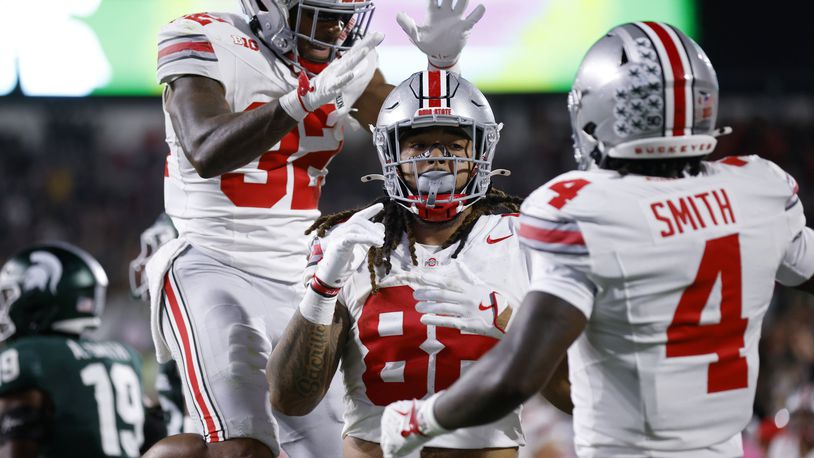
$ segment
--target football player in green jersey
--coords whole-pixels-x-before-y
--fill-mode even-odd
[[[79,458],[112,457],[137,457],[143,441],[144,408],[142,402],[141,361],[137,351],[119,342],[87,340],[80,336],[84,331],[98,327],[105,300],[107,277],[100,264],[86,252],[70,244],[56,242],[32,246],[11,257],[0,270],[0,456],[16,458],[41,457]]]

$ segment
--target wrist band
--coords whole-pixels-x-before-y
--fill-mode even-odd
[[[438,423],[437,419],[434,412],[434,406],[438,398],[445,391],[441,391],[436,393],[428,399],[425,402],[420,411],[420,416],[419,421],[421,429],[425,429],[420,433],[430,436],[436,436],[450,431]]]
[[[281,108],[293,119],[297,121],[300,121],[306,117],[309,113],[306,109],[296,89],[280,97],[279,102]]]
[[[310,287],[317,293],[325,297],[333,297],[337,296],[341,288],[334,288],[327,285],[323,282],[314,274],[310,283]]]
[[[431,60],[428,59],[428,71],[434,71],[438,70],[445,71],[452,73],[461,74],[458,58],[451,64],[447,66],[442,66],[434,64]]]
[[[312,287],[308,287],[298,307],[300,314],[308,321],[314,324],[321,325],[332,325],[333,319],[337,298],[336,296],[326,297],[316,292]]]

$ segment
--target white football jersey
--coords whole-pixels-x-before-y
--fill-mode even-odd
[[[350,122],[348,112],[371,80],[377,65],[377,55],[371,52],[362,71],[335,102],[324,106],[309,115],[267,152],[243,167],[215,178],[206,179],[199,176],[185,155],[165,108],[166,139],[170,148],[165,175],[165,208],[179,232],[198,248],[221,261],[257,275],[289,282],[299,278],[305,266],[308,239],[302,232],[319,216],[317,205],[329,162],[343,147],[343,126]],[[202,14],[184,16],[163,27],[159,33],[157,77],[161,84],[185,75],[200,75],[216,80],[223,85],[227,102],[234,112],[252,110],[297,88],[297,79],[288,66],[257,40],[243,16],[228,14]]]
[[[382,278],[383,269],[377,275],[378,293],[371,296],[371,283],[366,250],[356,249],[353,262],[358,268],[339,293],[338,301],[348,307],[352,320],[348,342],[342,353],[341,364],[345,387],[345,426],[342,434],[379,443],[381,414],[387,405],[398,400],[424,399],[450,386],[469,366],[497,343],[496,339],[462,332],[455,329],[424,325],[420,321],[421,314],[415,310],[414,290],[422,285],[421,273],[429,273],[460,278],[459,264],[463,264],[483,282],[506,299],[516,313],[528,288],[530,277],[530,270],[517,236],[519,227],[517,214],[483,216],[476,222],[463,249],[455,259],[451,258],[458,244],[442,249],[415,244],[418,266],[412,265],[406,237],[391,255],[392,271]],[[433,439],[426,445],[433,447],[473,449],[500,447],[514,447],[524,444],[518,410],[492,424],[459,430]],[[310,275],[322,254],[317,241],[312,247],[309,271]]]
[[[799,285],[814,273],[813,233],[806,225],[795,181],[774,164],[754,155],[704,163],[704,172],[695,178],[663,179],[600,170],[565,173],[534,192],[522,205],[520,236],[536,261],[549,267],[535,270],[531,289],[555,294],[579,308],[589,319],[585,332],[568,351],[577,449],[580,456],[645,456],[674,457],[741,456],[741,432],[751,418],[758,368],[758,339],[776,281],[788,285]]]

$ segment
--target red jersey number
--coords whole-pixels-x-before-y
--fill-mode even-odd
[[[186,19],[194,21],[198,23],[202,26],[205,26],[215,21],[226,23],[226,21],[222,19],[215,17],[205,13],[199,13],[183,16],[183,19]]]
[[[744,336],[749,320],[742,317],[742,285],[741,262],[738,233],[716,239],[708,240],[694,281],[683,293],[667,333],[666,354],[668,358],[710,354],[715,353],[718,357],[718,361],[711,363],[708,370],[708,393],[713,393],[744,388],[748,387],[748,366],[746,358],[740,355],[740,351],[744,346]],[[720,274],[721,282],[720,323],[700,325],[701,315]]]
[[[434,372],[430,366],[430,353],[421,347],[428,341],[428,327],[420,322],[421,314],[415,310],[415,301],[412,288],[408,286],[382,288],[377,294],[369,296],[364,306],[358,324],[360,340],[368,351],[364,358],[366,369],[362,377],[368,398],[376,405],[383,406],[395,401],[414,398],[420,399],[428,394],[428,385],[433,381],[435,392],[447,388],[460,377],[462,361],[475,361],[496,344],[497,340],[482,336],[461,334],[457,329],[435,327],[435,337],[444,347],[435,354]],[[379,326],[382,314],[395,314],[395,319],[401,318],[401,329],[395,331]],[[403,376],[400,381],[385,381],[381,371],[388,368],[401,368]]]
[[[289,157],[300,150],[300,138],[299,129],[295,128],[283,137],[277,150],[268,151],[261,156],[258,165],[258,169],[266,172],[266,181],[261,183],[246,182],[244,173],[226,173],[221,176],[221,190],[237,207],[271,208],[287,194]],[[291,162],[293,169],[293,191],[291,209],[316,209],[320,195],[323,177],[321,172],[342,147],[341,141],[336,150],[320,151],[311,152]],[[323,135],[323,130],[326,126],[328,115],[335,110],[335,105],[324,105],[314,112],[309,114],[303,121],[306,136],[314,137]],[[256,108],[264,104],[256,102],[250,105],[246,111]]]
[[[554,183],[548,187],[558,195],[554,197],[547,203],[558,209],[562,209],[567,202],[575,198],[581,189],[590,183],[590,181],[583,179],[575,179],[571,180],[565,180]]]

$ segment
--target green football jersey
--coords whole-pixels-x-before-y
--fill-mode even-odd
[[[185,409],[180,375],[175,360],[159,365],[159,371],[156,378],[155,386],[163,414],[168,435],[175,435],[183,432]]]
[[[53,405],[53,415],[47,428],[47,437],[40,446],[40,457],[80,458],[113,457],[138,457],[143,440],[144,413],[142,396],[141,359],[135,350],[124,344],[108,341],[102,342],[58,336],[27,336],[7,342],[0,350],[0,396],[31,389],[42,390]]]

